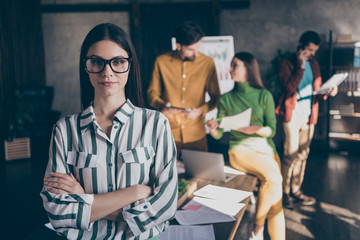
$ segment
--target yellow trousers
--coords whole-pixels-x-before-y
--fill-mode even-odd
[[[263,226],[267,217],[268,220],[268,230],[270,238],[274,240],[281,240],[285,239],[285,223],[284,212],[282,206],[282,178],[280,168],[280,160],[278,155],[271,155],[262,153],[252,150],[244,149],[246,150],[233,150],[229,151],[229,159],[232,167],[239,170],[256,176],[260,179],[261,183],[258,193],[258,197],[257,204],[255,222],[256,225]]]

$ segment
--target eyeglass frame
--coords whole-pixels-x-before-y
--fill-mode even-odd
[[[131,63],[132,63],[132,58],[118,57],[117,57],[110,59],[105,59],[98,57],[91,57],[87,58],[83,58],[85,69],[88,73],[96,74],[99,73],[103,72],[107,64],[108,65],[109,65],[112,71],[116,73],[125,73],[129,71]],[[99,59],[103,61],[104,63],[104,65],[102,69],[98,72],[92,72],[88,70],[86,63],[87,59],[88,60],[90,59]],[[129,64],[127,70],[122,72],[115,71],[112,67],[110,62],[116,59],[125,59],[127,60]]]

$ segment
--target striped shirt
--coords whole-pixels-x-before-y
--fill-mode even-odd
[[[43,188],[41,195],[44,207],[54,228],[69,239],[147,239],[158,235],[165,230],[170,219],[175,215],[177,199],[176,149],[167,118],[162,114],[156,111],[136,107],[128,100],[115,114],[111,131],[110,138],[104,133],[98,124],[92,106],[80,113],[60,119],[54,126],[50,148],[48,165],[44,176],[49,178],[50,172],[73,173],[83,188],[86,194],[54,194]],[[132,186],[138,184],[144,184],[153,187],[153,195],[123,208],[122,214],[125,221],[118,222],[102,219],[94,222],[90,222],[91,207],[95,194],[110,192]]]

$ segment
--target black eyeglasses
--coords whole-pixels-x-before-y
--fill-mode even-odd
[[[105,68],[105,67],[108,63],[110,67],[115,73],[124,73],[128,71],[130,67],[131,59],[132,58],[119,58],[117,57],[112,59],[108,59],[108,60],[96,57],[93,57],[89,58],[85,58],[84,61],[85,65],[85,69],[90,73],[98,73],[102,72]]]

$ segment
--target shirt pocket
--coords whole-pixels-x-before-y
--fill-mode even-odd
[[[150,161],[154,158],[155,154],[154,150],[152,146],[148,146],[144,147],[140,147],[134,148],[124,152],[118,153],[121,161],[120,168],[120,172],[125,173],[119,175],[125,176],[129,179],[131,179],[131,185],[147,183],[149,181],[150,169],[153,161]]]
[[[68,151],[67,164],[70,165],[71,165],[78,169],[89,168],[96,168],[98,163],[97,159],[97,155],[89,153],[84,152],[70,151],[69,153]]]

